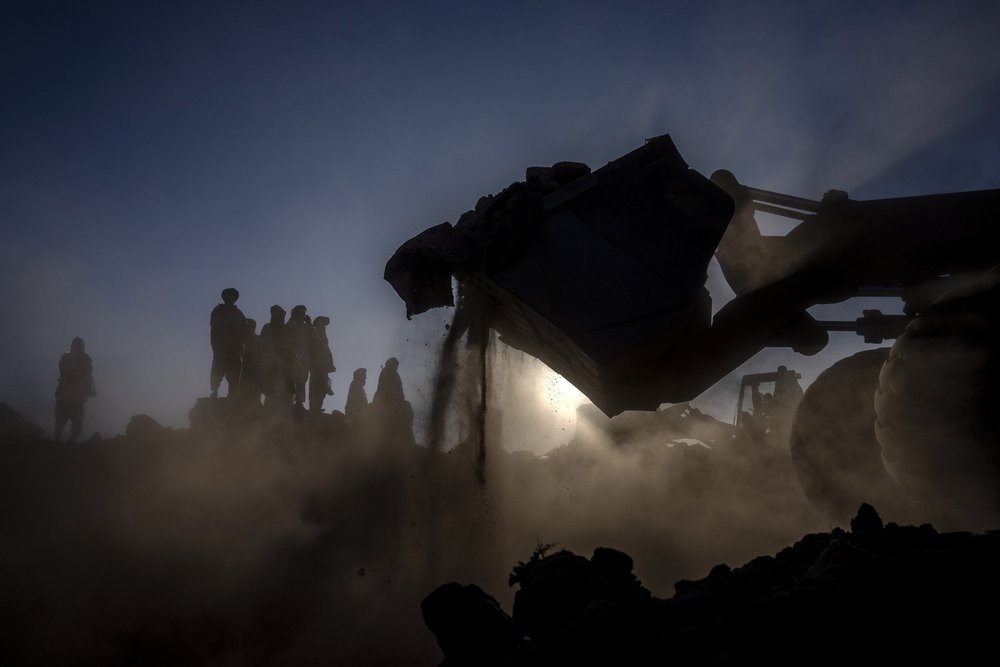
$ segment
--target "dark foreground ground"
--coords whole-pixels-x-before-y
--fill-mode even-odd
[[[510,584],[518,586],[511,618],[481,588],[451,583],[438,588],[422,602],[424,617],[446,655],[441,667],[465,665],[840,665],[954,665],[995,664],[1000,626],[1000,533],[939,533],[931,526],[884,525],[876,510],[863,504],[849,529],[810,534],[772,556],[760,556],[734,569],[718,564],[704,579],[677,581],[673,598],[657,599],[634,577],[631,557],[613,549],[597,548],[589,559],[564,550],[546,555],[542,549],[513,569]]]
[[[735,441],[716,421],[686,409],[642,418],[611,437],[583,430],[542,457],[496,448],[488,452],[483,480],[469,446],[440,451],[350,430],[336,413],[275,428],[258,414],[233,411],[223,400],[196,404],[190,429],[165,429],[147,417],[134,417],[124,435],[60,445],[0,404],[0,665],[436,665],[547,664],[873,664],[970,664],[989,654],[997,617],[996,534],[937,533],[932,527],[882,526],[870,511],[849,530],[835,529],[810,506],[795,483],[786,452]],[[671,430],[696,435],[707,446],[668,440]]]

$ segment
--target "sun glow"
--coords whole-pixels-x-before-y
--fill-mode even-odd
[[[502,445],[509,450],[525,450],[540,455],[569,442],[576,432],[578,408],[589,401],[578,389],[535,357],[497,341],[491,368],[491,414],[500,419]]]
[[[538,389],[540,399],[553,411],[564,414],[575,415],[577,408],[588,400],[585,395],[570,382],[557,373],[546,368],[540,374]]]

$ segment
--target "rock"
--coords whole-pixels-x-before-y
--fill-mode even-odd
[[[803,585],[837,585],[846,582],[855,583],[869,571],[873,563],[873,558],[871,554],[848,542],[835,539],[820,555],[816,562],[805,572],[799,583]]]
[[[572,626],[580,627],[582,615],[587,608],[610,610],[622,607],[628,611],[624,616],[645,614],[652,595],[640,583],[632,572],[632,559],[625,553],[609,548],[597,548],[590,560],[565,550],[544,557],[544,551],[537,551],[530,561],[517,567],[511,581],[520,585],[513,604],[513,618],[518,628],[534,641],[542,643],[564,641],[562,635]],[[604,601],[594,608],[595,601]]]
[[[160,424],[154,419],[148,415],[144,414],[138,414],[131,417],[126,427],[126,436],[131,439],[152,439],[163,435],[169,430]]]
[[[617,550],[605,547],[597,547],[593,554],[590,561],[596,572],[601,576],[614,584],[626,587],[635,587],[640,585],[632,571],[633,567],[633,560],[629,555]]]
[[[553,639],[575,620],[590,600],[605,595],[606,589],[594,575],[587,559],[568,551],[563,550],[538,560],[516,581],[520,586],[513,603],[513,616],[519,629],[534,640],[542,642]]]
[[[995,645],[993,629],[1000,623],[1000,568],[1000,530],[986,533],[939,533],[931,526],[884,525],[872,506],[861,506],[849,533],[839,529],[807,536],[773,556],[759,556],[734,569],[718,564],[701,580],[676,582],[676,594],[668,600],[653,599],[632,574],[632,558],[621,552],[600,547],[589,560],[565,550],[547,556],[540,545],[530,560],[515,567],[510,582],[522,586],[515,597],[513,621],[529,638],[502,664],[510,666],[561,664],[637,665],[856,664],[982,664]]]
[[[632,664],[655,648],[662,640],[661,634],[656,631],[648,617],[635,607],[603,599],[595,599],[590,601],[568,627],[560,639],[560,647],[571,664],[627,665]]]
[[[197,399],[189,414],[191,430],[197,437],[217,437],[222,439],[239,440],[245,437],[248,432],[255,431],[259,433],[267,423],[266,414],[264,406],[251,400],[242,400],[238,398],[220,398],[202,397]],[[290,425],[293,419],[293,409],[290,403],[279,421],[283,424]]]
[[[850,521],[851,531],[854,535],[861,537],[868,537],[880,535],[884,527],[883,521],[873,506],[867,503],[863,503],[859,508],[857,515]]]
[[[520,638],[510,617],[502,609],[496,600],[475,585],[463,585],[452,582],[438,587],[421,602],[421,609],[424,622],[435,636],[448,665],[490,665],[515,651]]]

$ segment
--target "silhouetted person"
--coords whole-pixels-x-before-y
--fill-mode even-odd
[[[306,385],[309,375],[311,356],[311,343],[314,331],[308,318],[306,306],[297,304],[291,311],[286,328],[286,333],[294,355],[294,359],[291,370],[291,374],[294,390],[294,400],[296,407],[300,407],[304,404],[306,392]]]
[[[284,309],[278,305],[273,305],[270,310],[270,321],[263,326],[259,337],[257,350],[259,375],[262,391],[265,397],[265,405],[269,408],[290,405],[294,388],[292,383],[291,370],[294,354],[287,336]]]
[[[373,427],[383,443],[390,442],[410,445],[415,443],[412,425],[414,417],[412,407],[405,399],[398,370],[399,361],[394,357],[387,360],[380,373],[370,412],[373,422]]]
[[[352,380],[348,392],[344,410],[346,423],[353,428],[357,428],[364,424],[369,408],[369,403],[365,388],[368,371],[364,368],[359,368],[354,371]]]
[[[331,320],[325,316],[319,316],[313,322],[313,335],[310,348],[309,411],[315,413],[321,413],[323,402],[328,395],[333,395],[329,374],[336,371],[326,329]]]
[[[210,320],[213,357],[210,376],[211,396],[216,399],[223,378],[227,380],[228,396],[238,396],[247,326],[245,316],[235,304],[240,294],[235,288],[226,288],[221,293],[222,303],[217,305],[212,311]]]
[[[754,385],[751,389],[751,395],[753,414],[757,417],[770,417],[773,404],[773,395],[767,392],[761,393],[758,386]]]
[[[803,396],[803,390],[797,381],[798,375],[795,371],[790,371],[784,366],[778,366],[771,408],[771,415],[784,422],[790,423]]]
[[[774,398],[772,394],[768,392],[761,394],[760,407],[757,413],[766,417],[770,417],[774,416]]]
[[[249,402],[260,403],[261,385],[258,351],[258,343],[257,324],[255,319],[247,318],[247,327],[243,358],[242,371],[240,386],[240,395]]]
[[[70,349],[62,355],[59,361],[59,377],[56,393],[54,440],[59,443],[67,420],[71,425],[70,442],[74,442],[81,434],[84,416],[84,406],[88,398],[98,396],[93,378],[93,366],[91,358],[85,351],[85,344],[83,338],[77,337],[72,340]]]
[[[775,381],[774,396],[775,403],[783,408],[790,407],[794,408],[802,398],[803,394],[803,390],[798,382],[797,378],[798,374],[794,371],[790,371],[784,366],[779,366],[777,370],[778,374]]]

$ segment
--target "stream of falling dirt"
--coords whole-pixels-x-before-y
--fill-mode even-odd
[[[430,416],[429,447],[439,451],[444,449],[449,419],[453,410],[464,411],[454,416],[466,417],[470,429],[469,440],[474,446],[474,472],[480,484],[485,485],[487,460],[486,421],[489,382],[487,357],[489,340],[489,333],[484,308],[479,304],[472,305],[466,300],[461,300],[456,308],[454,317],[443,345],[434,381]],[[455,396],[456,386],[461,386],[467,392],[473,392],[460,397]],[[465,346],[460,346],[464,334]]]

